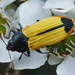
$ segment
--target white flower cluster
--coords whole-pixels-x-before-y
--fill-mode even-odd
[[[30,25],[34,23],[38,20],[40,20],[46,17],[52,16],[52,12],[54,15],[63,16],[67,16],[71,17],[75,19],[75,7],[74,3],[75,1],[73,0],[64,0],[66,1],[62,0],[29,0],[23,3],[18,7],[16,11],[10,7],[10,9],[7,9],[7,6],[16,0],[9,0],[3,1],[5,0],[0,0],[0,13],[3,17],[7,19],[7,24],[11,25],[8,28],[6,24],[6,36],[7,38],[11,29],[18,29],[19,27],[19,26],[17,22],[22,23],[20,24],[24,27],[28,25]],[[47,54],[41,54],[35,51],[30,50],[31,55],[29,56],[31,57],[26,57],[24,54],[19,62],[18,59],[20,57],[21,53],[15,52],[10,51],[10,53],[6,50],[6,46],[3,42],[1,38],[0,41],[0,62],[3,63],[13,61],[15,69],[19,70],[28,69],[33,69],[38,68],[43,65],[44,65],[44,63],[48,60],[48,62],[50,65],[54,65],[59,63],[61,64],[58,65],[56,72],[57,70],[57,75],[74,75],[75,73],[74,68],[75,70],[75,56],[74,58],[75,48],[75,41],[70,40],[71,43],[74,47],[72,47],[68,44],[65,44],[69,47],[73,49],[72,50],[66,49],[68,50],[70,54],[63,58],[64,57],[61,57],[58,53],[58,56],[56,56],[52,54],[50,54],[48,59],[47,58]],[[1,36],[4,40],[7,43],[9,39],[4,38],[6,37]],[[45,47],[40,49],[42,50],[40,51],[47,51]],[[74,32],[70,34],[73,35],[75,35],[75,30]],[[11,58],[10,59],[9,54],[11,54]],[[60,63],[62,61],[60,60],[64,59],[62,63]],[[23,1],[25,0],[20,0]]]

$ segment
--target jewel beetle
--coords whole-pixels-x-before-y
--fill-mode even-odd
[[[30,56],[30,50],[34,50],[40,53],[44,53],[40,51],[41,46],[42,47],[45,47],[46,45],[47,49],[49,45],[52,45],[57,43],[63,40],[72,32],[75,27],[75,22],[74,24],[75,20],[74,19],[69,17],[63,16],[51,16],[53,17],[48,17],[36,22],[36,23],[33,24],[25,27],[23,29],[21,25],[20,24],[21,31],[17,31],[17,33],[15,30],[11,30],[14,34],[10,40],[9,39],[8,44],[6,48],[9,52],[9,50],[14,51],[20,52],[22,53],[19,59],[21,59],[22,55],[25,54],[26,56]],[[48,53],[50,52],[45,52]],[[28,53],[25,53],[26,52]]]

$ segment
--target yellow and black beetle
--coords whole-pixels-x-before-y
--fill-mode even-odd
[[[17,32],[13,30],[10,31],[14,32],[14,34],[11,39],[12,40],[9,40],[8,44],[6,48],[7,48],[7,50],[22,52],[22,54],[25,54],[26,56],[30,56],[30,51],[28,50],[35,50],[39,52],[39,53],[43,53],[39,50],[41,47],[46,47],[44,46],[48,47],[48,45],[52,45],[57,43],[65,39],[73,30],[75,26],[74,21],[75,23],[75,20],[73,18],[62,16],[51,16],[53,17],[48,17],[41,20],[31,25],[27,26],[22,29],[22,27],[20,24],[21,31],[17,31]],[[27,52],[27,54],[23,53],[26,52]]]

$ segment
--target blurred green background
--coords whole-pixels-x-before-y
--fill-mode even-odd
[[[41,66],[40,68],[34,69],[29,69],[21,70],[21,74],[19,75],[58,75],[56,73],[56,69],[57,65],[53,66],[49,65],[46,61],[45,65]],[[5,75],[7,66],[9,64],[4,64],[0,63],[0,71],[2,75]]]

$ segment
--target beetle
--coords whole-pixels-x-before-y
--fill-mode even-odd
[[[9,39],[8,44],[6,48],[9,52],[10,50],[13,51],[21,52],[22,53],[19,59],[19,61],[24,53],[26,56],[30,56],[30,50],[34,50],[38,52],[43,54],[47,53],[51,53],[55,54],[52,52],[45,52],[45,53],[40,51],[41,46],[42,47],[45,47],[46,45],[47,49],[49,45],[52,45],[57,43],[65,39],[73,30],[75,26],[74,21],[75,23],[75,20],[72,18],[64,16],[50,16],[52,17],[48,17],[41,20],[31,25],[27,26],[23,28],[22,28],[21,24],[20,27],[21,31],[17,31],[17,33],[15,30],[11,30],[14,34],[10,40]],[[60,50],[63,52],[61,49]],[[25,53],[26,52],[28,53]]]

